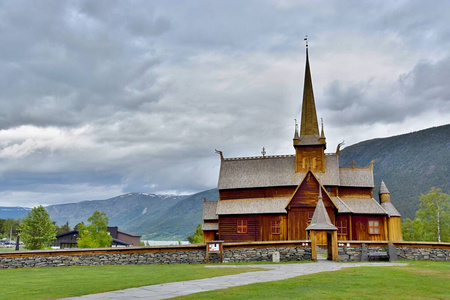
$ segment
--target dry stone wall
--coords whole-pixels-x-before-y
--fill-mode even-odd
[[[279,253],[280,261],[302,261],[311,260],[311,247],[271,247],[269,248],[245,248],[226,250],[224,252],[223,258],[224,262],[248,262],[269,261],[273,261],[273,253]]]
[[[400,260],[423,260],[444,261],[450,261],[450,249],[434,248],[417,248],[406,247],[402,248],[397,248],[397,254]]]

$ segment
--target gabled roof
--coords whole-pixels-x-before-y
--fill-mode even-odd
[[[218,186],[218,190],[227,189],[250,188],[280,186],[297,186],[301,180],[305,177],[306,172],[295,172],[295,155],[280,155],[275,156],[236,158],[225,158],[221,163]],[[325,173],[317,172],[315,174],[322,184],[326,186],[342,186],[369,187],[374,188],[373,170],[369,167],[359,167],[355,168],[349,167],[339,167],[339,162],[338,155],[334,154],[326,154]]]
[[[290,199],[289,197],[279,197],[275,198],[253,198],[249,199],[229,200],[222,200],[218,202],[216,213],[218,215],[248,214],[261,214],[276,213],[280,213],[287,214],[285,207]]]
[[[218,216],[217,216],[216,212],[218,201],[206,201],[204,202],[203,213],[203,220],[218,220]]]
[[[292,200],[293,200],[301,186],[305,179],[308,174],[309,173],[313,174],[312,175],[318,183],[319,185],[319,193],[322,200],[322,189],[334,205],[335,207],[336,205],[336,204],[332,198],[324,188],[320,181],[317,177],[314,172],[310,171],[308,171],[304,176],[292,195],[289,199],[290,199],[288,203],[286,204],[285,209],[290,205]]]
[[[384,215],[388,214],[383,208],[375,199],[371,198],[350,198],[332,197],[336,204],[338,209],[338,213],[345,213],[368,214],[380,214]]]
[[[259,157],[237,158],[227,158],[221,161],[221,165],[218,185],[218,189],[252,188],[259,187],[282,186],[297,186],[304,177],[306,172],[295,173],[295,155],[285,155],[283,156],[271,156]],[[339,168],[337,155],[326,155],[326,173],[316,173],[316,175],[324,185],[339,185]]]
[[[340,167],[339,172],[340,182],[340,186],[357,187],[369,187],[373,188],[374,186],[373,170],[369,167]]]

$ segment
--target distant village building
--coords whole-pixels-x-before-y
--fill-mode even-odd
[[[389,192],[384,182],[380,182],[379,195],[380,202],[374,199],[374,186],[373,163],[366,167],[343,167],[339,166],[339,144],[335,153],[325,153],[326,141],[323,124],[319,133],[307,46],[306,51],[306,62],[300,132],[296,123],[293,141],[294,155],[267,156],[263,149],[262,156],[252,157],[225,158],[220,151],[221,163],[218,185],[219,201],[205,201],[203,215],[204,241],[222,240],[228,242],[292,240],[306,240],[310,238],[310,232],[319,229],[323,231],[314,232],[318,245],[327,244],[326,230],[336,231],[338,240],[402,241],[401,217],[391,201]]]
[[[119,230],[117,226],[112,227],[108,226],[107,229],[108,232],[113,239],[111,246],[114,247],[123,247],[140,246],[140,240],[141,236],[129,233]],[[75,230],[62,234],[56,236],[56,239],[53,244],[60,247],[60,249],[67,248],[78,248],[77,240],[80,236],[78,230]]]

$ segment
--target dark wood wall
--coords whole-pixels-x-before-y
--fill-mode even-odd
[[[373,196],[373,190],[372,188],[354,187],[339,187],[338,190],[338,195],[339,197],[348,198],[372,198]]]
[[[219,238],[228,242],[259,241],[287,240],[287,227],[286,225],[287,215],[270,214],[268,215],[239,215],[221,216],[219,220]],[[237,233],[237,224],[238,220],[247,220],[247,233]],[[280,220],[281,229],[279,234],[272,234],[271,229],[271,224],[272,220]]]
[[[288,206],[290,208],[306,207],[310,207],[314,208],[316,207],[319,195],[319,183],[311,173],[308,173],[306,177],[297,190]],[[323,202],[326,207],[334,207],[334,206],[327,194],[322,189],[322,198]]]
[[[238,189],[226,190],[220,190],[219,192],[220,200],[247,199],[251,198],[282,197],[290,197],[294,193],[296,186],[292,186],[290,187],[279,187],[257,188]]]
[[[378,215],[352,215],[352,240],[362,240],[379,241],[388,239],[386,225],[387,227],[386,221],[386,217]],[[375,220],[379,222],[379,226],[380,234],[369,234],[369,220]]]

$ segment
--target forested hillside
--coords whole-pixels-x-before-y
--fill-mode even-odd
[[[120,229],[133,233],[143,235],[143,239],[184,239],[195,231],[195,227],[201,222],[201,217],[203,205],[203,198],[205,197],[209,200],[218,200],[218,191],[214,189],[187,196],[158,195],[141,193],[131,193],[104,200],[85,201],[77,203],[64,204],[48,206],[47,210],[52,218],[59,226],[68,221],[71,227],[82,221],[86,222],[87,218],[96,210],[103,211],[109,216],[109,226],[119,226]]]
[[[444,193],[450,193],[450,124],[407,134],[391,137],[366,141],[347,147],[340,152],[340,166],[351,166],[353,161],[359,166],[368,166],[373,159],[375,163],[374,167],[375,185],[374,197],[378,197],[379,184],[383,178],[391,194],[392,201],[404,218],[413,218],[418,207],[420,195],[426,193],[433,187],[440,187]],[[71,227],[82,221],[86,220],[95,210],[104,211],[109,217],[111,226],[118,226],[123,230],[142,235],[144,239],[184,239],[195,231],[196,226],[200,223],[203,205],[203,198],[212,201],[218,199],[218,189],[211,189],[197,194],[186,196],[174,196],[139,193],[126,194],[111,199],[56,205],[46,207],[51,217],[58,225],[62,225],[68,221]],[[27,213],[30,209],[16,208],[0,208],[3,218],[16,218],[21,217]]]
[[[373,159],[375,163],[374,170],[376,189],[374,194],[378,197],[378,190],[380,182],[384,180],[391,194],[391,199],[404,218],[413,218],[418,207],[420,195],[426,193],[433,187],[439,187],[446,193],[450,193],[450,125],[445,125],[402,135],[386,138],[369,140],[347,147],[341,151],[340,160],[340,166],[351,166],[354,160],[357,166],[368,166]]]

